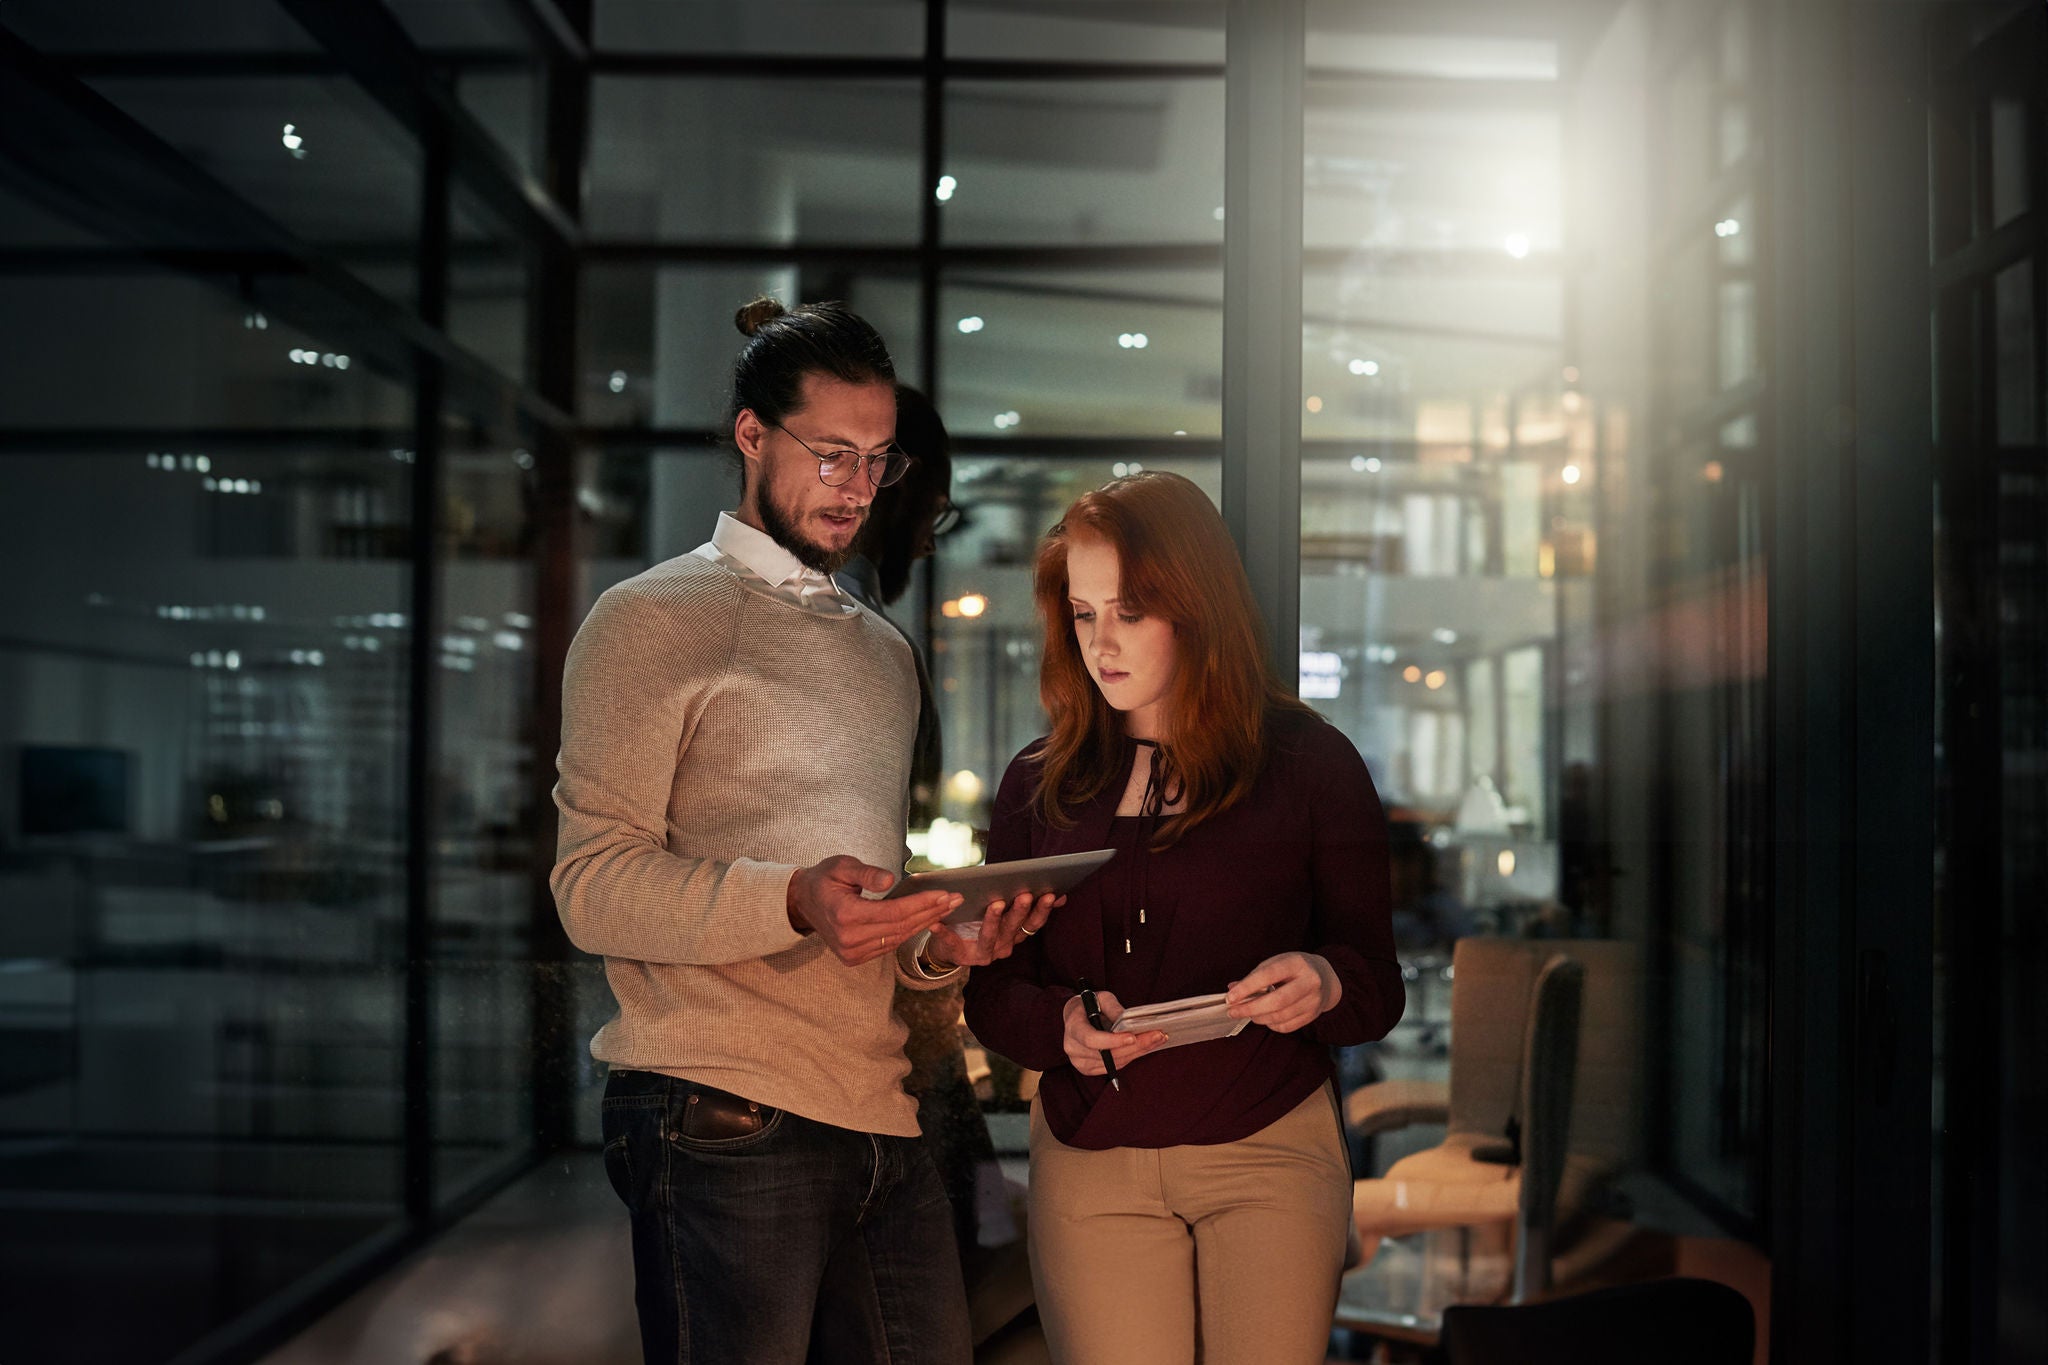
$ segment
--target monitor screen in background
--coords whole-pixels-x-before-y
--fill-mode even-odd
[[[130,754],[122,750],[67,746],[25,746],[20,750],[19,813],[23,835],[53,835],[83,833],[126,833],[129,828]]]

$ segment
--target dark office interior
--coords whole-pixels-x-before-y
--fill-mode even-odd
[[[1761,1362],[2048,1362],[2048,650],[2048,8],[2019,0],[12,0],[0,5],[0,1148],[0,1360],[48,1365],[610,1365],[638,1360],[623,1217],[600,1170],[592,1034],[614,1008],[599,965],[565,941],[548,889],[563,659],[604,588],[702,542],[737,492],[718,429],[740,302],[842,299],[875,324],[952,431],[954,529],[894,610],[926,651],[943,719],[945,783],[911,849],[932,866],[976,859],[1005,762],[1042,729],[1030,565],[1036,539],[1078,494],[1139,467],[1180,471],[1211,493],[1239,543],[1284,676],[1358,747],[1388,808],[1407,1016],[1388,1038],[1340,1057],[1364,1235],[1330,1329],[1332,1360],[1497,1360],[1444,1328],[1449,1309],[1511,1303],[1515,1248],[1546,1238],[1545,1300],[1670,1361],[1690,1307],[1647,1319],[1628,1296],[1661,1280],[1717,1281],[1741,1294]],[[1468,1057],[1533,1028],[1527,974],[1553,951],[1584,963],[1575,1106],[1556,1132],[1562,1193],[1419,1228],[1371,1221],[1480,1104]],[[961,1037],[996,1157],[980,1187],[978,1362],[1040,1360],[1016,1222],[1032,1076]]]

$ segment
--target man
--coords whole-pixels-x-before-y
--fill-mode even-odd
[[[972,941],[938,924],[960,897],[933,892],[876,902],[903,862],[904,805],[918,701],[910,649],[891,627],[844,595],[828,576],[849,556],[877,487],[899,477],[892,362],[871,326],[836,304],[795,309],[758,299],[736,319],[749,338],[735,364],[730,422],[744,477],[738,513],[720,515],[711,542],[606,591],[577,635],[567,665],[557,801],[562,819],[553,891],[572,942],[602,955],[619,1010],[591,1045],[612,1070],[602,1108],[606,1171],[631,1215],[642,1345],[649,1362],[966,1362],[971,1350],[945,1195],[918,1138],[914,1103],[902,1092],[904,1031],[890,1011],[894,982],[936,987],[962,966],[993,960],[1045,920],[1052,901],[991,906]]]

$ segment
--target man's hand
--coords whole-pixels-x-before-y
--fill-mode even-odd
[[[989,903],[983,920],[977,924],[960,926],[964,933],[942,924],[934,927],[926,955],[939,967],[982,966],[1009,956],[1022,939],[1038,932],[1054,908],[1065,903],[1066,896],[1049,894],[1034,897],[1027,892],[1006,903],[998,899]]]
[[[895,873],[868,865],[843,854],[794,873],[787,889],[787,909],[791,924],[801,931],[814,931],[846,965],[858,965],[896,949],[910,937],[930,928],[963,902],[960,894],[940,891],[921,892],[892,900],[864,900],[862,891],[884,892],[896,883]]]

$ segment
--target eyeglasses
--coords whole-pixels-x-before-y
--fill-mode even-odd
[[[962,509],[948,501],[932,521],[932,533],[935,537],[944,536],[957,529],[963,521]]]
[[[898,446],[892,445],[874,455],[863,455],[851,450],[820,452],[777,423],[768,423],[798,442],[818,460],[818,476],[822,484],[832,487],[846,485],[864,466],[872,485],[878,488],[895,483],[906,474],[912,458]]]

